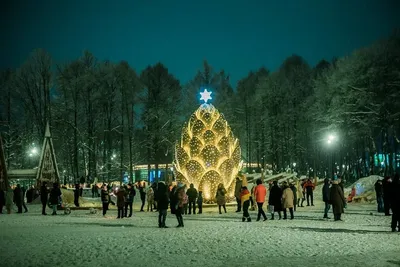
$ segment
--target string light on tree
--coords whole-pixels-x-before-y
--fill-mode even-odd
[[[235,177],[240,169],[241,151],[238,139],[234,137],[230,127],[222,114],[211,104],[207,103],[211,99],[211,92],[206,89],[201,93],[201,98],[205,103],[200,106],[191,116],[189,120],[184,126],[182,130],[181,140],[176,145],[175,150],[174,169],[176,180],[188,185],[192,182],[199,191],[203,191],[204,199],[208,202],[213,202],[215,197],[218,185],[222,183],[227,190],[229,196],[234,195]]]

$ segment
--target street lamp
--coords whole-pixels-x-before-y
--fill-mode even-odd
[[[337,136],[334,134],[329,134],[327,138],[327,142],[328,146],[333,146],[333,145],[337,140]],[[333,161],[334,153],[333,149],[332,148],[330,158],[330,175],[332,179],[334,175]]]

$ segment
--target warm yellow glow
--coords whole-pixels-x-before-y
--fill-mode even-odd
[[[177,180],[187,185],[193,183],[198,190],[203,192],[204,199],[208,202],[213,202],[216,195],[218,184],[222,183],[226,189],[230,197],[234,195],[235,179],[237,173],[240,169],[241,161],[241,151],[238,139],[234,137],[230,127],[222,114],[211,104],[203,104],[192,114],[189,120],[184,126],[182,130],[181,141],[177,143],[175,150],[174,170]]]

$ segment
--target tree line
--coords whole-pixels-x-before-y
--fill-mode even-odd
[[[263,67],[240,80],[235,89],[231,86],[228,74],[223,70],[217,71],[206,61],[191,81],[184,85],[161,63],[149,66],[138,74],[126,61],[117,63],[99,60],[87,50],[81,57],[63,64],[54,64],[51,57],[45,50],[36,49],[19,68],[3,70],[0,74],[1,97],[0,102],[1,118],[1,131],[5,145],[6,163],[10,169],[34,167],[27,152],[33,143],[40,144],[43,138],[46,122],[50,121],[54,143],[60,168],[65,175],[77,179],[82,176],[101,177],[108,180],[118,178],[126,171],[134,181],[133,167],[137,164],[156,164],[172,162],[175,142],[179,139],[181,128],[198,106],[198,95],[202,87],[213,90],[213,103],[225,116],[241,143],[243,159],[246,164],[257,163],[256,172],[266,167],[278,172],[287,168],[295,168],[299,173],[320,176],[330,175],[333,171],[352,178],[379,173],[391,174],[395,171],[398,161],[400,122],[400,34],[396,33],[388,38],[359,49],[347,56],[328,61],[322,60],[313,68],[299,55],[290,55],[277,70],[271,71]],[[333,132],[338,138],[328,146],[326,137]],[[378,153],[387,155],[388,159],[377,157]]]

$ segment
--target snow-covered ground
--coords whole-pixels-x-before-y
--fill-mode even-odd
[[[177,221],[173,215],[168,214],[167,221],[168,229],[158,229],[157,224],[157,212],[136,212],[132,218],[116,220],[116,210],[110,210],[107,218],[101,217],[101,212],[92,215],[87,211],[72,211],[71,215],[47,216],[40,215],[40,205],[28,205],[29,213],[23,214],[0,215],[0,266],[23,266],[27,267],[54,266],[60,267],[69,266],[101,267],[124,266],[161,266],[165,267],[196,266],[230,266],[234,267],[245,266],[259,267],[264,266],[375,266],[400,266],[400,233],[390,233],[390,218],[375,213],[375,205],[349,205],[344,216],[344,222],[323,221],[322,203],[318,202],[316,207],[299,208],[294,221],[276,221],[256,222],[256,213],[252,212],[253,223],[242,223],[239,214],[234,213],[234,207],[229,207],[227,214],[218,215],[215,207],[209,207],[204,210],[202,215],[188,215],[184,217],[185,228],[175,228]],[[136,202],[135,211],[139,208]]]

